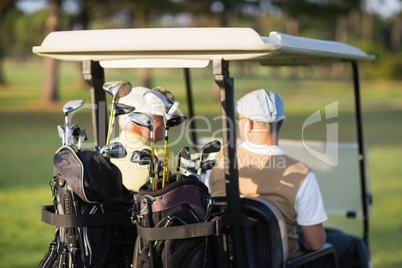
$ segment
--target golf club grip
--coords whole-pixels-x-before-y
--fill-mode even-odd
[[[158,171],[156,170],[159,170],[155,167],[157,167],[157,161],[155,156],[153,144],[152,143],[151,148],[152,153],[154,164],[153,162],[154,166],[154,170],[153,181],[152,186],[153,190],[157,190]]]
[[[166,171],[168,163],[167,154],[168,156],[168,142],[167,135],[165,135],[165,145],[164,150],[163,167],[163,171],[162,188],[166,187],[165,186],[165,183],[167,175],[167,171]]]
[[[167,149],[167,158],[166,173],[167,183],[169,184],[170,181],[169,180],[170,173],[169,164],[169,144],[168,142]]]
[[[111,110],[112,108],[109,120],[108,134],[107,135],[106,145],[109,145],[110,141],[111,131],[113,119],[114,109],[114,105],[113,103]],[[106,155],[107,157],[107,152]]]

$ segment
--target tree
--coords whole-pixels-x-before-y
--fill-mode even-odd
[[[349,22],[352,21],[356,22],[361,6],[361,0],[331,0],[323,1],[301,0],[273,0],[272,3],[280,8],[290,19],[288,23],[289,27],[288,28],[289,34],[298,35],[299,29],[312,29],[316,33],[320,33],[322,34],[321,38],[332,39],[342,42],[347,42],[350,29],[354,39],[356,39],[356,28],[354,23],[351,28]],[[334,65],[334,76],[339,77],[343,72],[343,65]]]
[[[391,44],[391,51],[394,53],[400,51],[401,44],[402,30],[402,12],[398,12],[400,13],[396,14],[393,20],[390,40]]]
[[[58,93],[57,95],[58,89],[57,81],[58,65],[58,61],[54,59],[50,58],[44,58],[44,71],[45,69],[44,75],[45,75],[43,88],[42,95],[42,101],[47,102],[53,102],[58,100]],[[61,0],[50,0],[48,6],[48,16],[46,22],[46,35],[54,31],[58,30],[59,24],[59,12]]]
[[[4,25],[5,19],[4,21],[4,16],[9,10],[14,9],[14,2],[11,0],[5,0],[7,1],[2,1],[0,4],[0,88],[6,85],[7,83],[3,73],[3,60],[5,52],[4,40],[6,35],[4,34],[5,32]]]

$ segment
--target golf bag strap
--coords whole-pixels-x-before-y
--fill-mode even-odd
[[[194,223],[185,225],[165,227],[159,228],[154,228],[144,227],[137,224],[137,235],[146,240],[154,241],[163,240],[184,239],[196,237],[215,235],[219,235],[221,230],[222,226],[233,225],[245,227],[249,227],[255,224],[256,220],[240,214],[230,213],[213,218],[211,221],[207,222]]]
[[[96,227],[103,226],[118,225],[126,222],[130,222],[131,212],[124,212],[103,214],[79,215],[70,215],[56,214],[53,206],[42,206],[42,221],[48,224],[53,226],[66,227]]]

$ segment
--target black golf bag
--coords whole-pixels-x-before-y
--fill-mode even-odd
[[[120,170],[106,158],[96,151],[85,151],[76,153],[70,146],[63,146],[56,153],[54,157],[54,175],[51,185],[53,196],[53,205],[42,207],[42,221],[57,227],[54,241],[50,243],[49,250],[45,255],[38,267],[130,267],[134,245],[133,241],[136,236],[135,226],[130,222],[131,210],[133,206],[133,194],[123,186]]]
[[[153,267],[173,267],[177,268],[184,267],[206,267],[207,257],[207,242],[208,236],[217,234],[218,229],[218,222],[210,219],[210,213],[213,203],[206,186],[195,177],[188,177],[182,176],[180,180],[174,181],[176,175],[170,176],[171,182],[162,189],[159,179],[157,190],[152,190],[151,185],[148,183],[141,187],[138,194],[134,196],[133,220],[137,225],[137,231],[138,235],[136,241],[133,262],[134,267],[140,268]]]

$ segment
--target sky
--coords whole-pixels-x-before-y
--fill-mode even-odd
[[[378,14],[382,16],[380,17],[386,18],[393,17],[391,16],[398,12],[402,9],[402,2],[399,0],[366,0],[366,8],[370,11]]]
[[[46,0],[17,0],[17,7],[21,10],[26,13],[30,13],[44,8],[46,7],[48,1]],[[63,9],[69,12],[70,13],[77,13],[79,8],[75,0],[71,0],[73,1],[63,1]]]
[[[379,14],[382,18],[388,18],[401,10],[402,10],[402,0],[365,0],[368,11]],[[17,4],[18,8],[27,13],[33,12],[37,10],[45,7],[47,3],[47,0],[18,0]],[[63,8],[70,13],[76,13],[79,7],[77,5],[74,0],[69,1],[64,1],[64,5]]]

